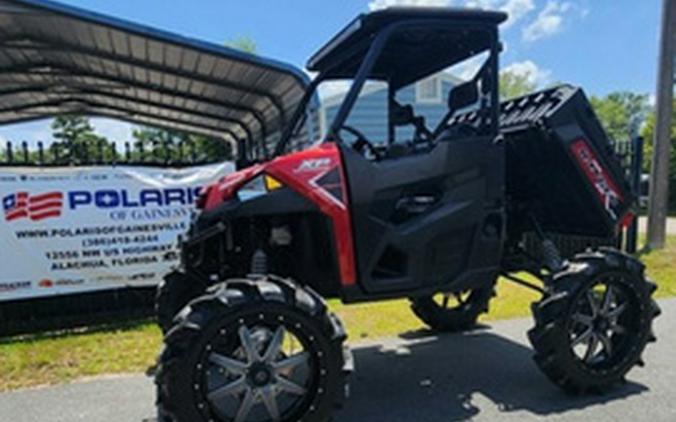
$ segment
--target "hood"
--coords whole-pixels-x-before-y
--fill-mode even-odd
[[[253,165],[242,170],[231,173],[205,188],[197,202],[197,208],[208,211],[213,209],[225,201],[235,198],[238,191],[250,181],[262,174],[268,175],[287,186],[303,194],[314,202],[322,203],[321,197],[328,195],[337,206],[344,207],[345,192],[341,192],[340,195],[332,194],[316,185],[318,178],[334,169],[342,174],[340,163],[340,156],[337,146],[332,143],[323,143],[305,150],[278,157],[268,162]],[[340,186],[339,190],[343,190],[344,186]]]

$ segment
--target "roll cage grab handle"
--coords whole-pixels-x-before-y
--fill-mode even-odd
[[[446,20],[416,20],[414,21],[394,23],[377,34],[353,79],[351,86],[338,111],[327,133],[322,142],[334,142],[340,139],[338,133],[340,129],[344,124],[358,97],[382,50],[392,33],[403,28],[436,26],[446,28],[450,26],[467,27],[463,24],[450,25]],[[499,109],[499,80],[498,75],[500,44],[497,35],[497,26],[477,24],[474,29],[484,27],[490,35],[490,48],[486,50],[490,53],[488,66],[492,85],[490,112],[491,128],[490,133],[496,137],[498,131]],[[287,145],[316,90],[319,84],[328,78],[324,77],[332,69],[328,69],[319,73],[309,84],[301,101],[294,112],[279,141],[276,146],[273,157],[283,154]]]

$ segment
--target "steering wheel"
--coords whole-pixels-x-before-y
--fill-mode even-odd
[[[347,125],[343,125],[338,131],[345,131],[351,134],[357,138],[352,145],[352,148],[364,156],[366,151],[373,156],[376,160],[380,158],[380,153],[376,148],[366,137],[363,133],[356,129],[352,127]]]
[[[433,142],[434,137],[432,133],[427,127],[425,123],[425,118],[421,116],[417,116],[412,119],[412,123],[414,127],[413,144],[420,144],[425,143],[431,145]]]

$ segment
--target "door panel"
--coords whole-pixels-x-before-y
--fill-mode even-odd
[[[421,287],[447,286],[464,273],[473,270],[477,245],[485,240],[483,225],[487,215],[502,215],[502,190],[493,185],[502,183],[502,147],[494,144],[489,137],[440,140],[431,151],[374,162],[368,160],[348,147],[342,148],[350,192],[358,277],[361,287],[368,293],[405,291]],[[496,257],[480,265],[497,265],[498,252],[487,250],[488,255]],[[501,245],[492,238],[489,247],[494,249]]]

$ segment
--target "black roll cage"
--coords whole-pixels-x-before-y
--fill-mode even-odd
[[[486,64],[487,68],[487,76],[490,81],[490,105],[482,104],[482,110],[488,108],[490,135],[496,136],[499,128],[499,57],[501,46],[499,41],[497,25],[480,22],[450,22],[445,19],[415,19],[390,24],[378,33],[371,44],[334,119],[322,142],[331,142],[340,141],[339,130],[343,126],[356,102],[361,91],[388,41],[395,32],[408,29],[437,27],[447,29],[452,26],[459,31],[465,29],[484,30],[489,34],[490,40],[489,48],[479,51],[475,51],[470,55],[452,64],[454,64],[485,51],[489,51],[489,57]],[[332,69],[326,69],[318,74],[307,87],[303,98],[296,109],[277,144],[272,158],[283,154],[301,119],[305,113],[308,105],[320,83],[330,79],[326,76],[330,74]],[[393,96],[390,91],[387,97]]]

